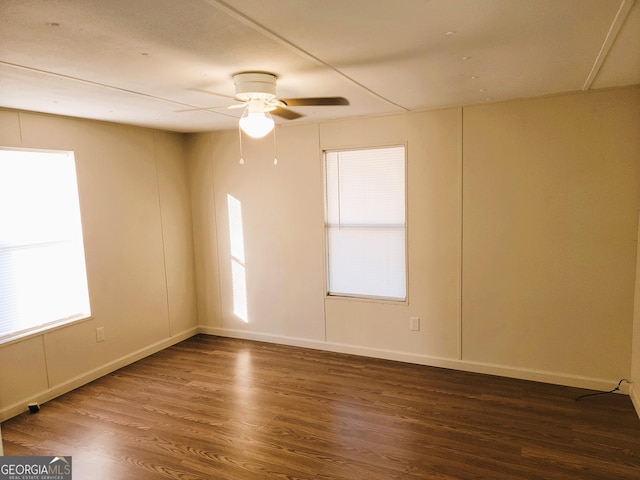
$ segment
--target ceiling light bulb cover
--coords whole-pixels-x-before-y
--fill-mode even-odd
[[[247,111],[247,112],[239,121],[240,128],[248,135],[254,138],[262,138],[274,129],[274,121],[268,113]]]

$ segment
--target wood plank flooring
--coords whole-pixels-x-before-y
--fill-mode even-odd
[[[38,414],[25,413],[2,424],[5,455],[73,455],[74,480],[209,479],[323,479],[365,480],[376,479],[640,479],[640,422],[627,395],[605,395],[573,400],[586,390],[241,340],[199,335],[44,404]]]

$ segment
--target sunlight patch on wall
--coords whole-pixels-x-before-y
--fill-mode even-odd
[[[245,322],[248,322],[246,279],[242,210],[241,202],[228,193],[227,197],[230,240],[231,266],[233,297],[234,314]]]

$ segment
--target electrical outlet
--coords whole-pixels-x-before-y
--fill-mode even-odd
[[[96,329],[96,342],[101,342],[105,340],[105,334],[104,327],[99,327],[97,328]]]
[[[411,317],[410,318],[410,330],[413,331],[419,331],[420,329],[420,318],[418,317],[413,316]]]

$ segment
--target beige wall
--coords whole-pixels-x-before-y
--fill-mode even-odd
[[[632,383],[629,391],[637,413],[640,417],[640,226],[638,232],[638,247],[636,259],[635,302],[633,324],[632,356],[631,375],[629,379]]]
[[[640,203],[640,91],[638,87],[416,113],[277,128],[279,166],[271,165],[272,139],[244,143],[245,166],[240,166],[237,132],[192,135],[189,141],[192,188],[199,277],[209,282],[199,306],[201,328],[208,333],[252,338],[593,388],[612,388],[620,378],[630,375],[637,220]],[[325,298],[321,150],[406,143],[408,155],[408,302],[404,304]],[[226,198],[228,192],[243,201],[250,320],[246,324],[233,315]],[[409,316],[421,317],[421,332],[409,331]]]
[[[631,347],[637,223],[640,200],[640,88],[586,93],[466,108],[464,115],[464,144],[463,357],[470,362],[502,365],[524,370],[554,372],[567,377],[600,379],[615,383],[630,373]]]
[[[191,135],[188,144],[194,213],[194,232],[198,273],[199,320],[204,330],[215,334],[219,328],[231,332],[251,332],[279,337],[293,337],[324,341],[323,300],[323,273],[324,269],[322,177],[319,161],[317,126],[304,125],[278,129],[278,166],[273,166],[273,141],[271,137],[257,141],[245,141],[244,150],[245,165],[239,165],[238,131]],[[227,195],[235,197],[242,204],[248,318],[246,322],[234,314]]]
[[[184,139],[182,135],[112,124],[5,110],[0,110],[0,145],[13,147],[74,150],[76,160],[92,315],[91,319],[12,343],[0,345],[0,418],[5,418],[25,409],[28,402],[46,400],[109,371],[193,334],[197,329],[188,173],[185,160]],[[95,328],[104,326],[106,341],[96,343]]]
[[[245,166],[240,166],[237,131],[180,135],[111,124],[0,110],[0,145],[75,150],[77,159],[93,319],[0,347],[0,413],[6,417],[30,401],[50,397],[198,331],[326,349],[600,389],[610,388],[627,375],[640,382],[639,314],[633,314],[640,183],[640,87],[452,109],[277,127],[278,166],[273,166],[273,139],[244,141]],[[406,143],[408,182],[408,300],[407,304],[325,298],[322,149],[345,148]],[[242,203],[248,318],[246,322],[234,315],[227,196],[232,195]],[[108,341],[95,343],[95,327],[104,325]],[[421,331],[409,331],[409,316],[421,317]],[[634,320],[636,340],[632,348]]]
[[[457,358],[459,354],[460,268],[460,151],[461,111],[456,109],[417,114],[335,122],[325,124],[280,127],[277,132],[278,166],[273,165],[272,138],[243,142],[244,165],[239,165],[238,132],[192,135],[189,140],[190,164],[198,277],[208,288],[199,285],[199,322],[206,332],[287,342],[323,348],[365,349],[375,355],[381,349],[407,354]],[[345,147],[408,144],[409,286],[409,303],[394,304],[325,298],[325,279],[323,175],[321,150]],[[227,193],[242,202],[245,245],[249,322],[234,316],[227,205]],[[411,315],[421,316],[422,330],[416,333],[408,330]]]

